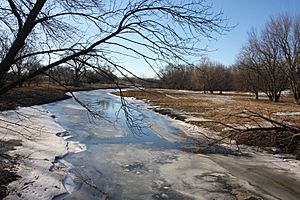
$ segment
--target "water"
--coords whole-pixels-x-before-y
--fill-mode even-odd
[[[46,107],[53,115],[58,123],[73,137],[66,139],[70,142],[79,142],[86,146],[87,150],[79,153],[67,155],[64,160],[72,164],[72,168],[69,175],[65,179],[65,185],[66,189],[73,192],[77,190],[77,194],[73,195],[65,194],[55,199],[72,198],[70,199],[78,198],[80,192],[88,194],[92,200],[94,196],[105,196],[106,192],[100,192],[91,185],[97,184],[109,191],[115,194],[110,196],[110,200],[114,197],[116,200],[122,194],[118,194],[122,189],[118,187],[119,183],[118,177],[114,177],[114,173],[111,169],[117,167],[109,163],[115,160],[108,157],[111,152],[105,153],[109,147],[114,149],[110,151],[120,151],[130,148],[134,148],[136,152],[140,149],[147,149],[147,151],[155,151],[176,150],[189,143],[187,139],[181,135],[183,130],[177,127],[164,117],[146,109],[141,108],[138,104],[128,104],[125,112],[122,108],[122,103],[120,98],[109,94],[112,90],[96,90],[90,91],[76,92],[76,97],[95,111],[101,116],[94,117],[73,99],[56,102],[46,105]],[[91,176],[98,179],[91,184],[84,184],[82,178]],[[126,171],[133,171],[126,168],[126,164],[121,164],[121,172]],[[130,166],[140,166],[139,161],[134,161]],[[125,113],[126,111],[129,115],[129,120]],[[105,173],[106,178],[102,178]],[[137,170],[136,173],[142,173]],[[69,188],[73,185],[72,189]]]
[[[80,92],[76,93],[77,98],[81,101],[86,104],[100,115],[95,117],[91,115],[88,111],[77,103],[74,99],[70,99],[53,103],[47,105],[47,109],[54,115],[58,123],[61,125],[73,136],[70,140],[77,141],[88,146],[90,145],[105,144],[136,143],[147,145],[153,148],[179,148],[180,144],[176,141],[171,142],[161,136],[158,136],[155,132],[156,129],[164,131],[164,137],[176,137],[181,130],[171,125],[169,121],[166,118],[155,113],[137,106],[131,103],[128,103],[127,108],[131,118],[131,125],[126,117],[123,110],[120,98],[109,94],[112,90],[94,90],[96,91]]]

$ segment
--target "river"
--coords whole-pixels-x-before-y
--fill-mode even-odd
[[[197,144],[187,136],[191,127],[144,108],[145,103],[141,101],[131,101],[128,112],[124,113],[120,98],[109,94],[114,90],[96,90],[90,91],[76,92],[76,97],[89,106],[97,110],[103,118],[93,117],[73,99],[61,101],[45,105],[46,109],[50,111],[55,119],[66,131],[66,140],[78,144],[79,149],[77,153],[71,153],[56,161],[70,168],[64,179],[64,186],[68,192],[58,196],[54,199],[197,199],[236,199],[243,196],[255,199],[299,199],[300,195],[299,188],[300,184],[298,178],[293,178],[293,174],[287,176],[288,171],[275,168],[271,168],[263,163],[264,160],[252,157],[239,157],[232,155],[221,155],[217,154],[211,155],[193,154],[186,151],[189,147]],[[253,165],[254,161],[262,161]],[[128,122],[127,113],[131,118]]]

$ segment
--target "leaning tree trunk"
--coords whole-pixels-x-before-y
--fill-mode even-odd
[[[36,2],[32,9],[30,13],[28,14],[27,19],[22,26],[17,35],[16,38],[12,44],[11,48],[10,48],[5,57],[1,62],[0,65],[0,88],[5,85],[4,84],[4,78],[7,73],[14,62],[15,58],[20,50],[24,45],[27,38],[32,31],[35,25],[35,21],[36,21],[38,15],[46,2],[46,0],[38,0],[40,1],[36,1]]]

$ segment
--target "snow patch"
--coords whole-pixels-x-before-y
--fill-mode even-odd
[[[300,112],[275,112],[277,113],[273,113],[274,115],[283,116],[291,116],[300,115]]]
[[[59,194],[67,192],[63,182],[66,174],[70,168],[70,164],[64,163],[65,167],[53,167],[59,158],[61,158],[69,152],[79,152],[87,149],[84,145],[74,142],[68,143],[63,137],[59,137],[59,133],[66,132],[60,125],[56,123],[51,114],[41,106],[33,106],[31,107],[18,108],[17,110],[5,111],[0,113],[0,137],[4,140],[12,140],[10,139],[22,140],[22,146],[19,146],[14,150],[9,153],[12,155],[19,155],[19,165],[17,168],[17,174],[23,177],[18,180],[13,182],[8,185],[9,195],[4,199],[51,199]]]

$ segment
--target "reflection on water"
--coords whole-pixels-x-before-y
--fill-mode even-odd
[[[116,105],[107,100],[100,100],[96,102],[95,101],[95,105],[99,106],[100,108],[104,110],[115,109],[115,106],[113,105]]]
[[[85,109],[79,109],[80,105],[72,99],[62,101],[53,103],[47,105],[48,110],[55,115],[57,121],[69,132],[74,136],[68,140],[75,140],[88,145],[101,144],[110,144],[131,143],[135,144],[140,143],[150,147],[169,148],[179,148],[178,134],[180,130],[171,125],[165,118],[151,111],[138,108],[132,104],[128,106],[125,115],[124,110],[120,109],[122,105],[119,98],[108,94],[111,90],[95,90],[97,91],[81,92],[76,93],[77,98],[94,110],[98,112],[102,112],[102,115],[106,120],[91,117]],[[130,119],[128,121],[128,114]]]
[[[122,190],[117,180],[120,177],[115,177],[114,172],[111,168],[110,157],[110,152],[106,152],[105,149],[112,145],[117,152],[125,150],[124,147],[133,146],[138,146],[139,149],[147,149],[146,152],[154,150],[158,150],[162,152],[165,150],[172,150],[182,148],[188,144],[193,144],[193,140],[188,141],[185,137],[181,135],[182,131],[173,125],[164,117],[146,109],[139,108],[135,105],[131,105],[127,108],[126,113],[121,109],[122,105],[119,98],[108,94],[114,90],[94,90],[96,91],[80,92],[75,93],[77,98],[90,107],[98,112],[102,112],[102,115],[106,120],[91,117],[86,110],[81,109],[77,102],[72,99],[57,102],[46,105],[46,107],[55,117],[57,121],[72,137],[66,140],[73,141],[78,141],[82,144],[86,145],[87,150],[79,153],[67,155],[64,159],[75,167],[69,173],[79,172],[77,170],[83,170],[87,177],[92,176],[94,181],[102,188],[110,187],[106,190],[113,190],[114,197],[111,199],[120,199],[121,192]],[[92,195],[95,191],[99,196],[99,191],[89,187],[84,183],[79,189],[76,185],[76,180],[65,179],[74,183],[75,187],[81,192],[73,194],[70,198],[67,193],[55,199],[79,199],[83,198],[80,194],[88,195],[88,199],[93,199]],[[128,114],[131,118],[128,122]],[[166,162],[162,160],[157,163]],[[129,122],[131,126],[128,126]]]

